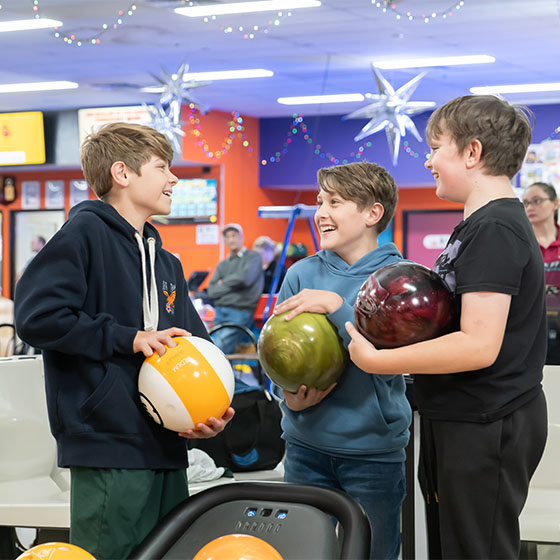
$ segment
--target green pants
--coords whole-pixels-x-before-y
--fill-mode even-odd
[[[150,532],[161,518],[167,514],[173,507],[188,497],[186,470],[163,471],[89,468],[79,467],[71,467],[70,532],[70,542],[88,551],[98,560],[125,560],[133,550]]]

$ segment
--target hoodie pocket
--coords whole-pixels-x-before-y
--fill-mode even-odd
[[[132,396],[126,389],[125,384],[121,382],[120,376],[127,374],[112,364],[108,364],[105,370],[105,375],[94,391],[83,404],[80,410],[82,420],[88,430],[109,433],[134,433],[139,431],[139,422],[140,412],[134,401]]]

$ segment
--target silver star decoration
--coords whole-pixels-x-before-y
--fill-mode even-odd
[[[176,122],[161,104],[160,102],[154,106],[143,104],[144,107],[149,114],[152,121],[151,126],[164,135],[170,142],[176,155],[181,156],[182,152],[182,139],[185,135],[180,121]]]
[[[411,132],[418,141],[422,140],[410,116],[427,110],[435,106],[436,102],[410,102],[409,99],[426,73],[424,71],[395,91],[391,84],[383,77],[379,69],[372,65],[373,72],[377,83],[379,94],[366,94],[366,98],[371,99],[372,103],[353,112],[343,117],[343,120],[369,118],[370,120],[353,140],[357,142],[370,135],[385,129],[387,140],[392,157],[393,166],[397,165],[401,138],[405,136],[407,131]]]
[[[166,69],[162,68],[162,77],[151,74],[159,85],[144,87],[141,91],[152,93],[158,93],[160,96],[160,104],[163,106],[169,106],[169,115],[178,122],[181,106],[183,102],[194,105],[202,114],[208,112],[208,108],[206,108],[192,95],[191,90],[212,83],[208,81],[184,80],[184,76],[188,73],[189,66],[185,61],[174,74],[169,73]]]

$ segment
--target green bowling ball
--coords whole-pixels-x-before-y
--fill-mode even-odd
[[[271,316],[262,328],[259,338],[257,351],[261,365],[266,374],[275,384],[288,391],[295,393],[302,384],[309,388],[326,389],[340,376],[347,362],[347,353],[335,328],[323,314],[304,312],[289,321],[283,320],[286,313]]]

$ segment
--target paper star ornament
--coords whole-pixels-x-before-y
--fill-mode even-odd
[[[391,154],[393,166],[397,164],[401,138],[405,136],[407,131],[411,132],[419,142],[423,140],[410,116],[427,110],[435,106],[436,102],[410,102],[409,100],[426,72],[421,73],[395,91],[392,85],[387,81],[376,67],[372,66],[379,93],[375,94],[366,94],[366,98],[373,102],[343,117],[343,119],[361,119],[366,118],[371,119],[353,139],[357,142],[370,135],[384,129]]]
[[[164,135],[170,142],[176,155],[181,156],[182,152],[182,137],[186,135],[182,128],[180,120],[176,121],[162,105],[159,103],[153,106],[144,104],[144,107],[149,114],[151,119],[151,126]]]

